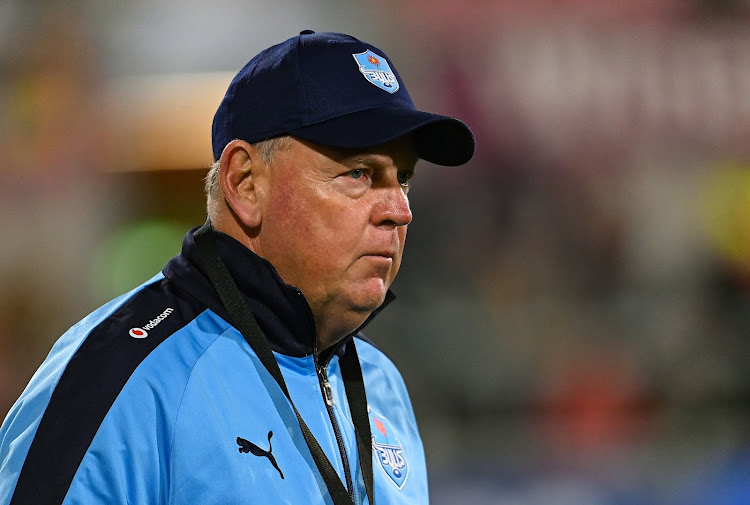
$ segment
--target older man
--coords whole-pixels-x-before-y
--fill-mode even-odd
[[[180,254],[149,282],[98,309],[62,336],[7,417],[0,432],[0,504],[334,503],[416,504],[428,502],[424,455],[406,388],[395,366],[359,331],[390,299],[389,287],[398,271],[411,213],[407,195],[418,157],[443,165],[459,165],[471,159],[475,145],[470,130],[458,120],[416,110],[392,64],[379,49],[345,34],[305,32],[262,52],[237,73],[217,111],[213,127],[214,164],[207,178],[208,222],[187,234]]]

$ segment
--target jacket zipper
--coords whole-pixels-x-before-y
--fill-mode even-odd
[[[327,375],[327,369],[328,359],[327,362],[318,366],[316,365],[318,377],[324,402],[331,422],[343,464],[346,483],[348,492],[354,503],[353,483],[348,458],[343,440],[333,408],[335,402],[331,385]]]

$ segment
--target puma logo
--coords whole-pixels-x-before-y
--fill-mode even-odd
[[[238,452],[243,453],[251,453],[256,456],[268,458],[272,465],[279,473],[283,480],[284,476],[277,463],[272,453],[271,439],[273,435],[273,431],[269,431],[268,434],[269,450],[267,451],[262,449],[253,443],[240,437],[237,437],[236,441],[239,446]]]

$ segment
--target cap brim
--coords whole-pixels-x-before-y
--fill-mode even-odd
[[[472,158],[475,148],[474,136],[468,126],[458,119],[400,107],[381,107],[348,114],[288,132],[291,135],[310,141],[334,147],[353,149],[370,147],[388,142],[413,133],[418,156],[426,161],[445,166],[456,166],[466,163]]]

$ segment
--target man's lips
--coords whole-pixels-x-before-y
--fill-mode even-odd
[[[394,259],[396,255],[396,251],[387,250],[384,250],[380,251],[373,251],[363,254],[363,256],[378,257],[392,259]]]

